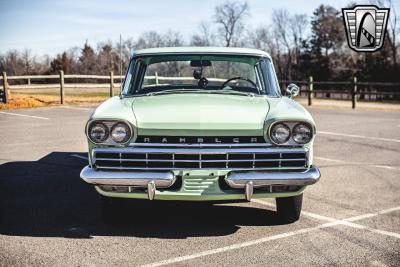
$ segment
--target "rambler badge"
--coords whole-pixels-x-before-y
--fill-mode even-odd
[[[379,8],[373,5],[359,5],[352,8],[343,8],[342,11],[347,35],[348,45],[354,50],[360,52],[371,52],[376,51],[383,46],[389,13],[389,8]]]

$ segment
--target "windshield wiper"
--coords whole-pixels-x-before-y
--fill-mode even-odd
[[[236,95],[253,96],[255,96],[255,93],[243,92],[230,89],[223,89],[219,90],[211,90],[207,92],[214,93],[229,94]]]
[[[170,90],[165,90],[153,92],[149,92],[149,93],[143,95],[151,96],[156,95],[168,94],[179,93],[190,92],[194,92],[205,91],[201,89],[168,89]]]
[[[164,90],[160,91],[145,93],[141,94],[131,95],[132,97],[145,96],[151,96],[167,94],[182,93],[191,93],[195,92],[197,93],[224,94],[238,95],[249,96],[253,96],[257,95],[255,93],[243,92],[230,89],[229,90],[225,89],[214,90],[198,89],[167,89],[169,90]]]

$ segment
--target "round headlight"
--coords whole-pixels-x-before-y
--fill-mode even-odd
[[[130,128],[126,123],[120,122],[119,122],[112,127],[111,132],[111,137],[115,142],[119,143],[123,143],[127,142],[130,138],[131,136],[131,132]]]
[[[109,135],[107,126],[104,124],[100,122],[93,122],[89,127],[89,131],[88,131],[90,139],[95,143],[99,143],[103,142],[107,139]]]
[[[274,124],[270,131],[270,137],[273,142],[277,144],[281,144],[285,143],[289,140],[290,136],[290,129],[286,124],[280,123]]]
[[[293,132],[292,137],[295,142],[301,144],[305,144],[309,142],[312,138],[312,129],[308,125],[303,123],[299,123],[293,128]]]

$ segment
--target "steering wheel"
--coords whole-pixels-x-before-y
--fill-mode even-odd
[[[251,80],[250,79],[238,76],[239,77],[234,77],[227,80],[222,84],[221,88],[223,88],[229,83],[234,80],[243,80],[248,82],[252,84],[252,86],[253,84],[256,89],[257,87],[257,85]]]

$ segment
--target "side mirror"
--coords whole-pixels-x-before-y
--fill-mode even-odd
[[[298,95],[299,94],[300,88],[295,84],[292,83],[287,86],[286,91],[289,95],[290,98],[292,98]]]

